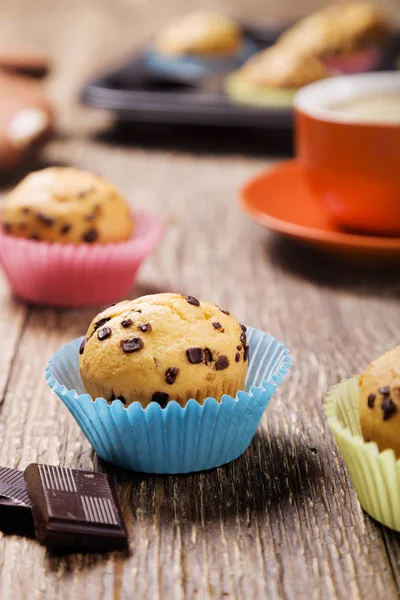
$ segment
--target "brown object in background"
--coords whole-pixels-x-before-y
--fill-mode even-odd
[[[0,69],[5,71],[40,79],[46,76],[50,70],[50,62],[46,55],[38,51],[20,48],[4,49],[0,49]]]
[[[54,118],[52,106],[46,97],[39,83],[28,78],[0,72],[0,172],[4,172],[16,167],[18,163],[48,140],[52,132]]]

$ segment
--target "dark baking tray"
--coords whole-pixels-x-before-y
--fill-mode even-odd
[[[119,121],[184,125],[198,125],[224,128],[237,127],[256,129],[291,129],[293,121],[292,110],[288,108],[269,108],[261,109],[233,104],[223,91],[223,76],[216,74],[193,80],[156,74],[150,71],[144,63],[142,55],[138,55],[122,65],[89,82],[82,90],[81,99],[87,105],[113,111]],[[268,27],[263,28],[247,24],[244,28],[246,35],[252,38],[260,49],[272,44],[282,31],[282,27],[273,31]],[[396,62],[400,53],[400,34],[394,34],[383,55],[380,70],[391,70],[396,68]]]

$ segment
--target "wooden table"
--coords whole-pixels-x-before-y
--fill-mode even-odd
[[[266,142],[258,143],[257,152],[241,154],[241,141],[230,137],[220,140],[175,138],[170,130],[136,131],[131,143],[100,134],[110,126],[107,116],[78,107],[75,96],[85,78],[134,48],[165,20],[167,14],[189,8],[184,0],[86,1],[2,0],[1,40],[30,42],[52,53],[56,67],[48,86],[60,112],[60,135],[47,147],[35,168],[51,164],[70,164],[100,172],[111,179],[137,207],[145,207],[162,215],[169,227],[163,244],[143,268],[134,295],[163,291],[181,291],[227,306],[241,321],[267,330],[291,347],[294,365],[291,373],[274,398],[248,451],[235,462],[211,472],[183,476],[155,477],[117,471],[124,512],[130,532],[130,555],[52,557],[34,541],[18,537],[0,537],[0,599],[5,600],[65,600],[221,598],[254,599],[395,599],[400,585],[400,537],[369,519],[361,509],[323,415],[322,400],[330,385],[363,369],[372,358],[399,343],[399,274],[372,271],[341,265],[273,238],[243,215],[237,203],[238,190],[245,181],[266,165]],[[97,309],[60,311],[26,306],[11,297],[5,280],[0,280],[0,326],[2,349],[0,360],[0,465],[23,468],[33,460],[91,470],[101,466],[74,420],[45,384],[43,372],[50,355],[63,343],[83,333]],[[287,13],[293,2],[221,2],[221,8],[236,6],[238,14]],[[322,4],[316,0],[301,3],[301,12]]]

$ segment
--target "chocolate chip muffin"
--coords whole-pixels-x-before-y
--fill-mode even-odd
[[[38,240],[68,244],[120,242],[130,238],[133,227],[133,222],[127,202],[113,186],[104,178],[96,174],[74,168],[52,167],[30,174],[8,194],[4,204],[2,218],[4,231],[15,236]]]
[[[396,457],[400,459],[400,345],[372,362],[360,378],[360,402],[359,407],[361,429],[365,442],[376,441],[380,451],[391,448],[395,451]]]
[[[191,296],[164,293],[121,302],[110,307],[95,317],[90,325],[80,349],[80,370],[85,391],[94,398],[102,397],[110,402],[119,398],[126,406],[137,400],[144,407],[155,401],[164,408],[170,400],[175,400],[183,407],[191,397],[201,403],[210,396],[219,400],[224,393],[235,397],[237,391],[244,388],[248,365],[249,349],[246,337],[246,328],[226,311],[213,304],[202,302]]]
[[[200,12],[183,16],[172,21],[160,32],[155,41],[155,48],[164,55],[175,57],[190,54],[201,56],[230,54],[237,51],[242,41],[240,28],[233,20],[221,14],[210,12]]]

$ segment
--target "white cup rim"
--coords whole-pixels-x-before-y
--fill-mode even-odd
[[[329,122],[349,124],[361,124],[365,126],[381,126],[396,127],[400,125],[400,121],[392,121],[367,118],[338,110],[328,110],[327,105],[346,100],[352,97],[359,96],[366,94],[387,91],[400,91],[400,72],[392,71],[390,72],[374,72],[350,75],[344,75],[336,76],[307,85],[298,91],[294,96],[293,105],[296,110],[316,119]]]

